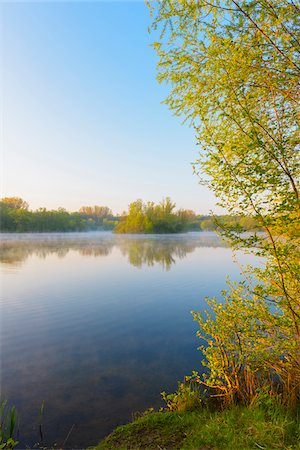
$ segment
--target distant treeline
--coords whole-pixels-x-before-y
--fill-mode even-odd
[[[103,206],[83,206],[76,212],[69,212],[62,208],[55,210],[48,210],[44,208],[40,208],[34,211],[30,210],[27,202],[18,197],[1,198],[0,205],[0,228],[2,232],[60,232],[106,230],[113,230],[117,233],[176,233],[190,231],[196,231],[215,230],[224,223],[231,226],[239,231],[247,231],[259,228],[255,219],[247,216],[239,217],[234,217],[226,215],[211,217],[213,216],[197,215],[193,210],[180,209],[175,212],[175,204],[168,197],[158,204],[151,202],[144,203],[141,199],[129,204],[129,211],[120,215],[114,215],[109,207]]]
[[[167,198],[158,204],[151,202],[143,203],[143,200],[137,200],[129,205],[129,210],[128,214],[123,216],[115,229],[115,232],[120,233],[176,233],[189,230],[193,228],[194,223],[196,216],[193,211],[182,209],[174,212],[175,205],[170,198]],[[195,229],[199,229],[198,225]]]
[[[250,217],[232,217],[227,215],[221,216],[210,216],[196,215],[194,211],[190,210],[182,209],[175,211],[175,205],[169,197],[158,204],[151,202],[144,203],[141,199],[130,204],[128,214],[122,216],[114,230],[117,233],[176,233],[189,231],[210,230],[215,230],[222,227],[222,224],[225,224],[240,232],[247,231],[258,227],[256,220]]]
[[[73,231],[104,230],[112,230],[118,222],[118,218],[114,216],[109,208],[100,206],[87,207],[83,207],[77,212],[69,212],[62,208],[55,210],[48,210],[45,208],[40,208],[34,211],[29,210],[27,202],[18,197],[2,198],[0,204],[0,228],[2,232],[69,232]]]

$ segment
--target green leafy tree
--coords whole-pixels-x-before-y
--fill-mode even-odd
[[[87,219],[91,219],[93,220],[96,227],[98,226],[102,226],[103,224],[104,219],[112,219],[113,217],[112,212],[110,208],[105,206],[100,206],[94,205],[96,206],[85,206],[81,207],[79,211],[82,216]]]
[[[201,328],[200,335],[206,339],[208,345],[203,350],[211,373],[205,384],[218,389],[227,400],[239,396],[248,402],[262,384],[273,384],[269,374],[274,374],[274,387],[280,385],[286,402],[298,402],[300,395],[300,269],[299,265],[300,227],[299,177],[300,173],[299,107],[300,51],[300,6],[298,1],[286,0],[277,1],[223,0],[204,1],[163,0],[152,7],[153,28],[162,32],[154,46],[159,56],[158,81],[170,83],[171,91],[166,102],[175,114],[184,116],[194,128],[202,152],[194,167],[209,176],[209,181],[204,181],[219,199],[219,205],[226,208],[231,216],[248,217],[265,233],[252,232],[246,235],[237,233],[232,224],[221,223],[223,235],[229,239],[234,250],[242,248],[264,258],[267,264],[262,268],[249,270],[249,281],[238,286],[230,285],[223,304],[211,303],[215,316],[195,314]]]
[[[187,229],[188,221],[191,212],[185,213],[184,210],[174,211],[176,205],[168,197],[158,204],[154,204],[154,202],[143,203],[140,199],[130,204],[128,214],[125,214],[115,229],[115,232],[120,233],[176,233],[184,231]]]
[[[0,204],[0,225],[1,231],[28,231],[28,227],[30,222],[30,218],[31,214],[28,210],[28,203],[22,199],[18,197],[7,197],[1,199]]]
[[[19,197],[6,197],[1,199],[1,203],[2,203],[8,207],[14,209],[23,209],[27,210],[29,205],[28,204],[28,203],[21,198]]]

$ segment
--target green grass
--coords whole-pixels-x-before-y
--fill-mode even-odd
[[[300,420],[298,414],[288,413],[283,410],[266,411],[258,406],[245,408],[236,406],[222,412],[211,412],[205,409],[192,412],[162,412],[149,414],[127,425],[119,427],[96,447],[96,450],[123,449],[170,449],[185,449],[214,450],[220,449],[235,450],[262,449],[300,449]]]

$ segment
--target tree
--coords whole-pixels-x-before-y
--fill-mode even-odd
[[[28,204],[28,203],[21,198],[17,197],[6,197],[1,199],[1,203],[10,208],[17,209],[22,209],[27,210],[29,205]]]
[[[111,218],[113,217],[112,212],[110,208],[105,206],[100,206],[97,205],[93,206],[85,206],[81,207],[79,211],[85,218],[89,218],[93,220],[95,224],[99,226],[103,225],[103,220],[106,218]]]
[[[175,205],[169,197],[168,197],[157,204],[150,202],[145,203],[140,199],[130,204],[128,214],[125,214],[115,229],[115,233],[178,233],[186,230],[190,216],[191,218],[191,211],[187,211],[181,210],[174,212]]]
[[[231,216],[250,216],[265,233],[261,234],[254,231],[247,236],[239,235],[231,228],[223,224],[223,235],[230,240],[233,249],[243,248],[265,258],[265,267],[249,270],[249,281],[237,286],[231,284],[222,305],[213,302],[211,306],[217,319],[194,313],[201,326],[200,335],[208,340],[208,347],[202,348],[212,373],[205,383],[216,388],[229,400],[237,395],[248,400],[262,383],[270,383],[270,373],[275,374],[287,402],[300,400],[300,297],[299,234],[300,214],[299,185],[300,168],[299,110],[300,88],[300,3],[292,0],[209,0],[161,0],[152,9],[154,30],[163,29],[160,38],[154,45],[159,57],[158,80],[171,83],[171,91],[166,102],[176,115],[184,115],[194,128],[202,152],[194,167],[196,171],[204,171],[209,177],[207,184]]]
[[[0,200],[0,227],[1,231],[28,231],[30,221],[31,213],[28,209],[28,203],[22,199],[18,197],[5,197]]]
[[[92,216],[96,218],[103,218],[107,217],[112,216],[112,212],[110,208],[105,206],[100,206],[94,205],[96,206],[84,206],[80,208],[79,212],[83,214],[88,216]]]

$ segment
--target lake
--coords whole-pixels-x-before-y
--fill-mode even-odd
[[[201,371],[201,353],[196,349],[201,343],[196,336],[197,326],[192,317],[191,310],[204,310],[206,296],[218,296],[226,286],[226,274],[238,281],[240,269],[233,261],[231,252],[215,234],[209,232],[174,235],[114,235],[108,232],[87,233],[18,234],[1,234],[1,396],[16,406],[19,414],[19,448],[39,442],[39,411],[44,401],[43,426],[44,444],[76,448],[83,448],[95,444],[116,426],[130,421],[134,413],[162,406],[160,391],[174,392],[178,381],[193,370]],[[242,264],[254,262],[254,256],[238,255]]]

